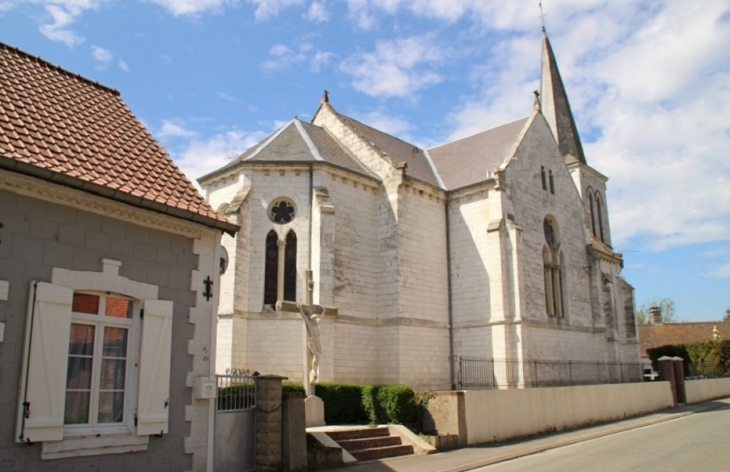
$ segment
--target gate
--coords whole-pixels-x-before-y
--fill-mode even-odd
[[[248,371],[241,369],[226,369],[226,375],[217,375],[217,405],[215,419],[215,472],[245,472],[255,470],[256,458],[256,425],[255,421],[257,400],[257,386],[255,377],[248,375]]]

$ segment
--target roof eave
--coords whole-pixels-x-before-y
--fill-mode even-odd
[[[86,181],[47,169],[42,168],[0,155],[0,168],[78,190],[140,208],[162,214],[189,221],[222,231],[232,236],[239,230],[240,226],[212,218],[193,212],[132,195],[119,190]]]

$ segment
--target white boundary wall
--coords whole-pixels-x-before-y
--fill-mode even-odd
[[[686,399],[688,404],[700,402],[723,397],[730,397],[730,378],[721,378],[717,379],[687,380],[685,384]]]
[[[499,441],[599,422],[621,419],[673,407],[673,399],[668,382],[637,383],[505,390],[465,391],[466,434],[468,445]]]

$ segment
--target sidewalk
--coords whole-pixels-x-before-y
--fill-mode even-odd
[[[432,455],[412,456],[362,464],[330,470],[334,472],[461,472],[576,443],[676,419],[693,414],[730,406],[730,397],[691,405],[686,405],[663,411],[625,420],[563,432],[515,442],[471,447]]]

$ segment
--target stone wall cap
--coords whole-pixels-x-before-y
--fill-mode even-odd
[[[255,377],[260,380],[288,380],[288,377],[281,376],[277,375],[260,375]]]

